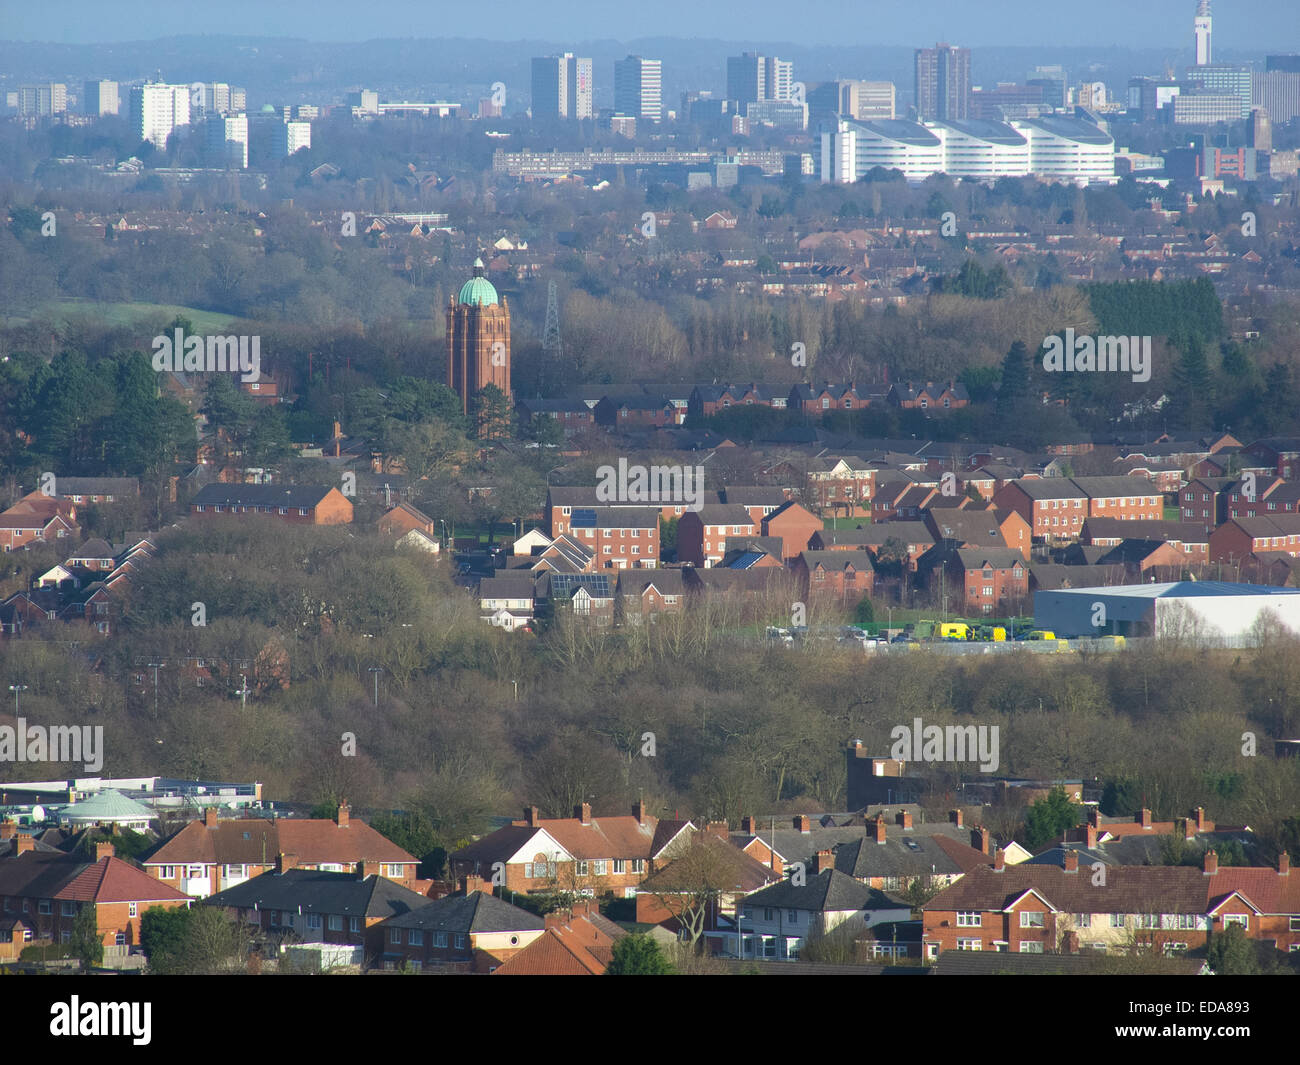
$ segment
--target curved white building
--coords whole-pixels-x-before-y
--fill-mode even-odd
[[[964,120],[932,123],[927,126],[943,143],[945,172],[951,176],[990,179],[1006,176],[1025,176],[1031,173],[1029,140],[1012,126],[999,122],[983,120]]]
[[[1038,176],[1077,181],[1104,180],[1114,176],[1115,143],[1111,135],[1086,120],[1067,117],[1048,116],[1040,118],[1011,122],[1012,126],[1028,139],[1030,172]]]
[[[1030,175],[1079,183],[1113,178],[1115,145],[1112,136],[1086,120],[1060,116],[1004,123],[980,120],[915,123],[901,120],[862,122],[839,120],[834,130],[822,132],[822,182],[853,183],[875,167],[899,170],[909,182],[920,182],[938,173],[983,180]]]

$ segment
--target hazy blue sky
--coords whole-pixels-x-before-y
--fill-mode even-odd
[[[396,37],[463,37],[511,40],[578,41],[648,37],[696,37],[814,44],[919,46],[941,39],[970,46],[1013,45],[1118,45],[1136,47],[1190,46],[1195,0],[863,0],[723,0],[563,0],[557,3],[532,0],[235,0],[69,0],[35,5],[25,0],[0,0],[0,39],[83,43],[142,40],[178,34],[206,33],[289,36],[318,41],[341,41]],[[1234,50],[1300,51],[1300,0],[1214,0],[1215,47]]]

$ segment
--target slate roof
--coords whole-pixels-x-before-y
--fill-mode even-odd
[[[244,909],[274,909],[383,919],[403,914],[428,904],[428,898],[386,878],[374,875],[361,879],[352,873],[319,871],[294,868],[282,873],[268,872],[205,898],[202,904]]]
[[[457,933],[481,933],[538,930],[544,927],[543,918],[481,891],[451,895],[384,921],[386,927],[424,929]]]
[[[1208,877],[1197,867],[1113,866],[1108,869],[1105,886],[1096,886],[1086,867],[1071,874],[1056,866],[1022,863],[996,871],[989,867],[973,870],[925,904],[924,911],[1002,911],[1031,889],[1058,911],[1073,913],[1147,913],[1155,907],[1164,914],[1205,914]]]
[[[797,887],[788,879],[746,896],[744,904],[747,913],[756,906],[800,910],[823,913],[888,908],[910,908],[910,904],[864,885],[834,868],[808,876],[804,885]]]
[[[835,870],[858,880],[864,880],[874,877],[914,876],[929,873],[956,875],[966,871],[966,867],[958,862],[938,841],[938,837],[902,832],[890,825],[894,832],[888,832],[885,844],[877,843],[873,834],[834,847]],[[982,858],[982,853],[966,847]]]
[[[190,500],[191,506],[233,505],[238,506],[312,508],[320,504],[327,495],[333,490],[332,486],[248,485],[235,485],[213,482],[202,487]]]

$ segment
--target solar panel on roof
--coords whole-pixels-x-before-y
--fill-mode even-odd
[[[587,508],[573,509],[570,523],[571,527],[592,528],[596,527],[596,515],[594,509]]]

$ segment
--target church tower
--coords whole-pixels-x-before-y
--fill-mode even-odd
[[[475,259],[473,275],[450,300],[446,314],[446,331],[448,352],[447,385],[461,397],[463,413],[469,414],[471,398],[486,385],[493,384],[511,399],[510,315],[507,301],[499,299],[495,287],[484,277],[485,269],[482,259]]]

